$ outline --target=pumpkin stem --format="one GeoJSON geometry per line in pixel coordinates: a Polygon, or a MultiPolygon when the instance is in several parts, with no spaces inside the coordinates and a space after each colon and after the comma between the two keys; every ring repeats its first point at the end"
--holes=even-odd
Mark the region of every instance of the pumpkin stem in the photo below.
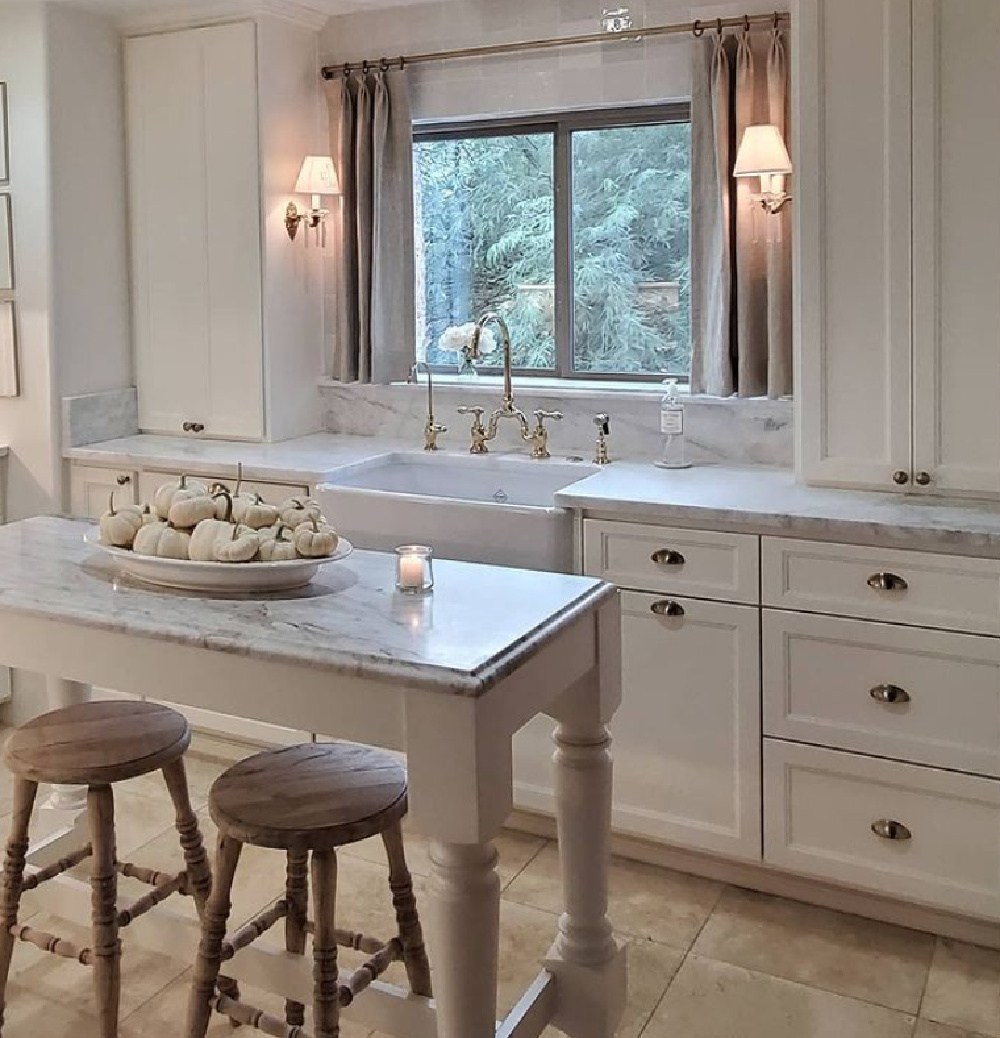
{"type": "Polygon", "coordinates": [[[232,518],[233,504],[233,498],[228,489],[220,484],[217,492],[212,495],[213,500],[224,496],[226,500],[226,509],[223,522],[231,522],[232,518]]]}
{"type": "Polygon", "coordinates": [[[318,534],[319,532],[318,523],[315,515],[310,515],[309,518],[311,522],[314,533],[318,534]]]}
{"type": "Polygon", "coordinates": [[[186,473],[182,473],[179,478],[178,489],[187,489],[187,477],[186,473]]]}
{"type": "Polygon", "coordinates": [[[109,496],[109,514],[113,516],[116,514],[114,506],[114,491],[112,491],[109,496]]]}
{"type": "Polygon", "coordinates": [[[286,538],[283,536],[288,527],[283,523],[278,522],[274,540],[288,543],[286,538]]]}
{"type": "Polygon", "coordinates": [[[243,477],[243,463],[238,461],[237,472],[237,478],[234,496],[239,496],[243,477]]]}

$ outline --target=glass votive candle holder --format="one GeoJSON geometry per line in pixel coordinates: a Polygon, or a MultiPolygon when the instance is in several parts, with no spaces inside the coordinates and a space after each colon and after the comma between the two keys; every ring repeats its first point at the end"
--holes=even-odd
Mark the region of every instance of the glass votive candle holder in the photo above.
{"type": "Polygon", "coordinates": [[[431,591],[434,583],[433,574],[433,552],[431,547],[420,545],[404,545],[396,548],[396,587],[400,592],[412,594],[423,594],[431,591]]]}

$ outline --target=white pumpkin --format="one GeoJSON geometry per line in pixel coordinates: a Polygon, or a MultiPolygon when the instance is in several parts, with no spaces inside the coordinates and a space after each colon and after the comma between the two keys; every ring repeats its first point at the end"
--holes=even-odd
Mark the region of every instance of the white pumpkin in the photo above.
{"type": "Polygon", "coordinates": [[[215,561],[226,563],[247,563],[253,560],[257,554],[260,546],[260,541],[256,532],[248,526],[237,524],[231,524],[231,532],[229,536],[221,536],[216,539],[214,546],[214,557],[215,561]]]}
{"type": "Polygon", "coordinates": [[[137,554],[161,558],[189,560],[190,533],[172,526],[169,522],[157,521],[143,526],[136,535],[132,550],[137,554]]]}
{"type": "Polygon", "coordinates": [[[202,483],[194,480],[188,481],[186,474],[182,474],[178,480],[169,482],[160,486],[154,494],[153,503],[153,508],[160,519],[166,520],[175,495],[180,491],[194,491],[202,495],[208,495],[208,488],[202,483]]]}
{"type": "Polygon", "coordinates": [[[339,542],[339,535],[331,526],[319,524],[314,517],[307,522],[302,523],[295,528],[293,535],[294,544],[299,555],[306,558],[319,558],[331,556],[335,551],[339,542]]]}
{"type": "Polygon", "coordinates": [[[287,527],[294,529],[301,524],[314,518],[318,523],[323,520],[321,506],[315,500],[307,497],[296,497],[285,500],[279,507],[279,518],[287,527]]]}
{"type": "Polygon", "coordinates": [[[259,553],[262,562],[270,562],[291,561],[296,559],[298,555],[294,542],[287,534],[291,531],[279,522],[276,527],[264,530],[258,532],[260,542],[259,553]]]}
{"type": "Polygon", "coordinates": [[[142,511],[137,505],[126,505],[116,510],[114,503],[114,494],[112,493],[109,500],[109,509],[100,517],[99,524],[101,543],[110,546],[125,548],[131,548],[137,533],[143,525],[142,511]]]}
{"type": "Polygon", "coordinates": [[[168,521],[177,528],[191,529],[198,525],[203,519],[216,517],[216,501],[205,492],[191,489],[182,489],[175,492],[167,514],[168,521]]]}
{"type": "Polygon", "coordinates": [[[278,520],[278,509],[274,506],[267,504],[259,494],[255,493],[251,495],[242,494],[233,497],[233,520],[257,530],[272,527],[278,520]]]}
{"type": "Polygon", "coordinates": [[[144,526],[161,521],[149,504],[142,505],[141,511],[142,521],[144,526]]]}
{"type": "Polygon", "coordinates": [[[189,545],[189,557],[192,561],[207,562],[216,561],[214,551],[216,542],[221,539],[231,537],[235,525],[228,521],[211,518],[202,520],[191,533],[191,539],[189,545]]]}

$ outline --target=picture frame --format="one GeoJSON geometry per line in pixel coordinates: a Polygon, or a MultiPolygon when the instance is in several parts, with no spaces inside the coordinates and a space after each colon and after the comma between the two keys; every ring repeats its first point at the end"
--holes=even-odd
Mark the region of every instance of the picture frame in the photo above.
{"type": "Polygon", "coordinates": [[[17,341],[15,305],[14,300],[0,300],[0,397],[11,398],[20,396],[18,346],[17,341]]]}
{"type": "Polygon", "coordinates": [[[0,193],[0,292],[14,291],[13,237],[12,230],[12,208],[11,197],[9,193],[0,193]]]}
{"type": "Polygon", "coordinates": [[[8,184],[9,178],[8,118],[7,91],[7,83],[0,80],[0,184],[8,184]]]}

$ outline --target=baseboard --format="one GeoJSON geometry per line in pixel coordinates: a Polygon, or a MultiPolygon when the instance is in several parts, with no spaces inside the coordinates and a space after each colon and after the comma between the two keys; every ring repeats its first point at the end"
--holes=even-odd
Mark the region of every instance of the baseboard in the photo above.
{"type": "MultiPolygon", "coordinates": [[[[612,852],[623,858],[672,869],[721,882],[889,923],[935,934],[994,949],[1000,949],[1000,924],[959,915],[936,909],[844,887],[766,866],[728,860],[680,848],[620,835],[612,835],[612,852]]],[[[555,820],[550,816],[530,811],[516,810],[507,821],[507,827],[533,835],[551,838],[556,836],[555,820]]]]}

